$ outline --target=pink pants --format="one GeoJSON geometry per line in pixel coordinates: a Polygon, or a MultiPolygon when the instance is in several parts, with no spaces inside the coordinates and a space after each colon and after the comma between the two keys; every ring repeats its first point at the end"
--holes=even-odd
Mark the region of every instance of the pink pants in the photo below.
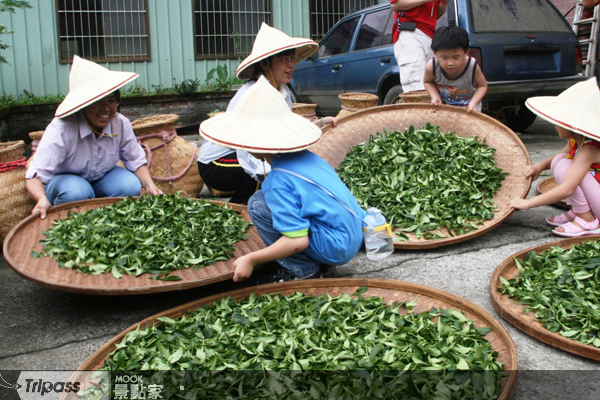
{"type": "MultiPolygon", "coordinates": [[[[573,194],[566,199],[567,204],[571,205],[574,212],[579,214],[590,211],[596,216],[600,216],[600,184],[591,173],[587,173],[573,194]]],[[[562,184],[567,171],[573,163],[573,159],[567,159],[565,153],[560,153],[552,159],[551,169],[557,183],[562,184]]]]}

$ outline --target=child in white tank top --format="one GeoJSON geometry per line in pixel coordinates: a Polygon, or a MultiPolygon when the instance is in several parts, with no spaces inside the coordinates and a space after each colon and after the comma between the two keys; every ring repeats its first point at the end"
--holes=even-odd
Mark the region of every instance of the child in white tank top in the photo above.
{"type": "Polygon", "coordinates": [[[431,98],[431,103],[435,105],[444,104],[466,107],[468,112],[475,110],[481,111],[481,101],[487,90],[487,82],[476,59],[469,55],[469,40],[468,33],[462,28],[454,26],[438,28],[434,35],[431,47],[435,57],[427,63],[424,75],[424,86],[431,98]]]}

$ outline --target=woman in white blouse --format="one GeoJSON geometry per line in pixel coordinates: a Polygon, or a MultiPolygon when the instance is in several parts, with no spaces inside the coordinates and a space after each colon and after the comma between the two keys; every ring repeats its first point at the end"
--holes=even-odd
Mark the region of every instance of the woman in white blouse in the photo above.
{"type": "MultiPolygon", "coordinates": [[[[292,104],[291,95],[287,85],[291,80],[296,63],[311,55],[318,50],[318,44],[311,39],[290,37],[284,33],[263,23],[256,37],[251,54],[241,63],[236,72],[236,78],[247,81],[238,91],[228,105],[227,112],[232,110],[240,97],[253,85],[260,76],[264,75],[275,88],[280,92],[291,110],[292,104]]],[[[201,148],[198,159],[198,167],[201,178],[210,187],[221,191],[235,192],[229,201],[233,203],[245,204],[249,198],[259,187],[265,176],[270,170],[269,164],[256,159],[247,152],[242,150],[234,150],[205,141],[201,148]]],[[[315,118],[314,123],[321,127],[325,124],[338,122],[333,116],[319,119],[315,118]]]]}

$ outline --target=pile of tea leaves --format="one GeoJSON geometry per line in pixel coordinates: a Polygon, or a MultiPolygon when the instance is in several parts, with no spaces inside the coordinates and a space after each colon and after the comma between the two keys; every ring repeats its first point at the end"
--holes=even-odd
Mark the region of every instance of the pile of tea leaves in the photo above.
{"type": "Polygon", "coordinates": [[[240,240],[246,240],[246,234],[249,224],[235,210],[203,200],[195,200],[173,194],[169,195],[130,197],[111,205],[78,213],[69,211],[67,218],[54,220],[52,228],[44,232],[46,239],[39,241],[44,247],[43,254],[32,250],[31,255],[35,257],[49,256],[55,258],[60,267],[69,268],[88,274],[101,274],[110,272],[116,278],[121,278],[123,274],[139,276],[144,273],[154,274],[153,279],[168,280],[181,280],[178,276],[170,274],[175,270],[207,266],[233,257],[234,244],[240,240]]]}
{"type": "Polygon", "coordinates": [[[347,185],[363,208],[376,207],[381,210],[393,229],[401,228],[397,240],[409,240],[403,233],[412,233],[418,238],[433,239],[446,237],[441,228],[446,229],[450,236],[461,235],[477,229],[482,222],[493,218],[497,209],[492,196],[500,189],[506,174],[495,163],[493,156],[496,150],[480,141],[477,136],[462,138],[453,133],[440,132],[439,127],[428,124],[416,130],[413,126],[401,132],[380,132],[370,137],[369,141],[353,147],[339,166],[337,171],[343,182],[347,185]]]}
{"type": "Polygon", "coordinates": [[[502,285],[497,289],[502,293],[514,299],[517,303],[526,305],[524,312],[533,311],[537,320],[550,331],[579,342],[600,347],[600,241],[589,241],[574,245],[570,248],[552,247],[538,254],[532,250],[524,259],[514,259],[519,273],[518,278],[510,279],[500,278],[502,285]]]}
{"type": "Polygon", "coordinates": [[[432,308],[427,312],[413,313],[418,297],[411,302],[394,303],[390,308],[382,298],[361,296],[367,289],[363,287],[354,294],[313,296],[300,293],[285,295],[275,293],[260,295],[253,294],[239,302],[227,297],[176,318],[158,317],[160,323],[130,331],[107,357],[101,369],[112,371],[160,371],[148,374],[166,388],[163,397],[181,394],[182,398],[220,399],[231,398],[321,399],[390,398],[496,399],[500,392],[500,381],[505,374],[490,343],[484,338],[491,329],[484,327],[475,328],[474,322],[457,310],[432,308]]]}

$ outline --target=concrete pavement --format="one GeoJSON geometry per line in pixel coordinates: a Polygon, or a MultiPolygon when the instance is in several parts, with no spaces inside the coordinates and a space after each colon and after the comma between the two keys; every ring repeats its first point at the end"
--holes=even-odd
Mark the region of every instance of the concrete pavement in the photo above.
{"type": "MultiPolygon", "coordinates": [[[[543,220],[546,216],[558,214],[561,210],[551,205],[523,212],[514,213],[501,225],[486,234],[465,242],[430,250],[397,251],[386,259],[375,262],[368,260],[363,250],[349,263],[337,269],[336,277],[363,277],[402,280],[438,288],[468,299],[486,310],[504,326],[516,344],[520,374],[514,399],[587,398],[600,398],[600,363],[549,346],[525,334],[502,319],[493,308],[488,291],[489,280],[496,267],[512,254],[532,246],[556,240],[543,220]]],[[[111,338],[130,326],[151,315],[205,296],[242,287],[230,281],[184,291],[151,295],[108,297],[79,295],[48,289],[26,280],[14,272],[2,258],[0,264],[0,370],[44,370],[59,369],[74,370],[89,356],[111,338]]],[[[550,124],[538,120],[532,127],[520,134],[534,164],[559,151],[564,144],[550,124]]],[[[532,184],[530,196],[535,194],[537,181],[532,184]]],[[[185,137],[191,141],[199,141],[199,136],[185,137]]],[[[209,196],[205,188],[203,195],[209,196]]]]}

